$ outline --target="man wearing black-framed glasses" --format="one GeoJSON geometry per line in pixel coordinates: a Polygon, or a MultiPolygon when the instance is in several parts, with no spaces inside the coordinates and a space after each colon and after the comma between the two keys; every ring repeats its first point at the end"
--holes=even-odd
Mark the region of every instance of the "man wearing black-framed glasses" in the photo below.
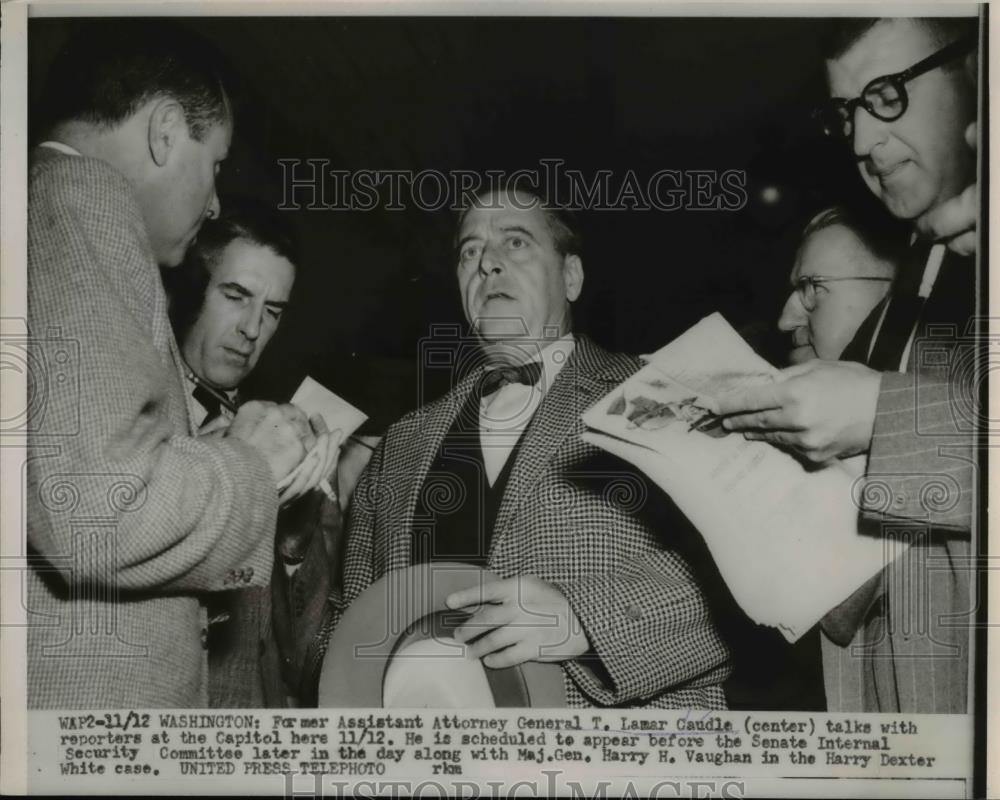
{"type": "Polygon", "coordinates": [[[975,436],[982,417],[976,368],[985,354],[977,334],[975,253],[977,204],[975,141],[976,91],[972,52],[977,30],[976,19],[891,19],[841,20],[825,65],[833,102],[820,115],[828,132],[848,140],[865,184],[895,218],[912,222],[914,237],[888,300],[876,307],[838,361],[815,360],[786,369],[779,382],[719,399],[725,427],[779,445],[814,463],[866,453],[868,470],[855,495],[862,528],[875,535],[903,535],[913,546],[823,619],[823,631],[849,655],[839,675],[855,669],[857,681],[840,680],[830,710],[851,711],[966,713],[968,706],[969,626],[973,612],[973,530],[978,508],[975,436]]]}
{"type": "Polygon", "coordinates": [[[826,62],[832,100],[819,112],[826,131],[849,140],[865,183],[895,217],[914,220],[961,193],[974,179],[975,155],[966,142],[966,130],[975,117],[975,91],[962,62],[975,47],[975,36],[966,34],[942,44],[942,37],[918,20],[899,19],[878,22],[852,47],[826,62]]]}

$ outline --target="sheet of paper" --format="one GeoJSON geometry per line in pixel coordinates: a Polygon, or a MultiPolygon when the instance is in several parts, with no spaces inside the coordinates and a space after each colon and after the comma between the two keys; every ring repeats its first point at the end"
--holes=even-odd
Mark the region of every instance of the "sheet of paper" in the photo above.
{"type": "Polygon", "coordinates": [[[300,408],[310,417],[317,414],[322,416],[329,430],[339,429],[342,433],[345,441],[367,418],[368,416],[307,375],[293,396],[290,402],[300,408]]]}
{"type": "Polygon", "coordinates": [[[760,358],[718,313],[700,322],[683,335],[647,358],[647,365],[584,414],[584,422],[600,435],[588,439],[638,466],[669,495],[703,535],[734,597],[754,621],[779,628],[790,641],[796,640],[865,581],[902,552],[901,546],[858,532],[858,512],[852,493],[864,467],[864,458],[809,469],[791,455],[764,442],[747,441],[742,435],[726,433],[712,409],[716,395],[744,386],[774,380],[776,370],[760,358]]]}

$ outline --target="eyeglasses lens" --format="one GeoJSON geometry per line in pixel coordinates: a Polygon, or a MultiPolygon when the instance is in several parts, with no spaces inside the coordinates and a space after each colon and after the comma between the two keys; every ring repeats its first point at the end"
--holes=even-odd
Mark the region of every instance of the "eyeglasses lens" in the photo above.
{"type": "Polygon", "coordinates": [[[902,85],[892,80],[882,80],[869,85],[864,94],[864,102],[866,107],[874,116],[886,121],[892,121],[900,117],[905,109],[906,103],[905,90],[902,85]]]}
{"type": "Polygon", "coordinates": [[[801,303],[804,309],[808,311],[814,310],[816,305],[816,292],[814,283],[810,280],[806,279],[800,279],[797,283],[796,288],[801,303]]]}

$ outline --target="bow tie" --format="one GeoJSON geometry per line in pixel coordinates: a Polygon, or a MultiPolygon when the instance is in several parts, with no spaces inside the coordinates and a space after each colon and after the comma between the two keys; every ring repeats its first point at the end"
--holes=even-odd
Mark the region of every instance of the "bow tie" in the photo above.
{"type": "Polygon", "coordinates": [[[531,362],[518,366],[505,366],[487,370],[481,378],[479,385],[481,397],[485,397],[494,393],[504,386],[511,383],[519,383],[528,386],[533,386],[537,384],[541,376],[543,365],[539,362],[531,362]]]}

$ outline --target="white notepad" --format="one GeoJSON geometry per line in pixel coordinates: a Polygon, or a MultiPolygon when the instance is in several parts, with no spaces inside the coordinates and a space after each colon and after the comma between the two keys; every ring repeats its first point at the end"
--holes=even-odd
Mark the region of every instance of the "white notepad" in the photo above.
{"type": "Polygon", "coordinates": [[[290,401],[300,408],[310,417],[319,414],[324,419],[329,431],[340,429],[344,441],[368,419],[367,415],[307,375],[290,401]]]}

